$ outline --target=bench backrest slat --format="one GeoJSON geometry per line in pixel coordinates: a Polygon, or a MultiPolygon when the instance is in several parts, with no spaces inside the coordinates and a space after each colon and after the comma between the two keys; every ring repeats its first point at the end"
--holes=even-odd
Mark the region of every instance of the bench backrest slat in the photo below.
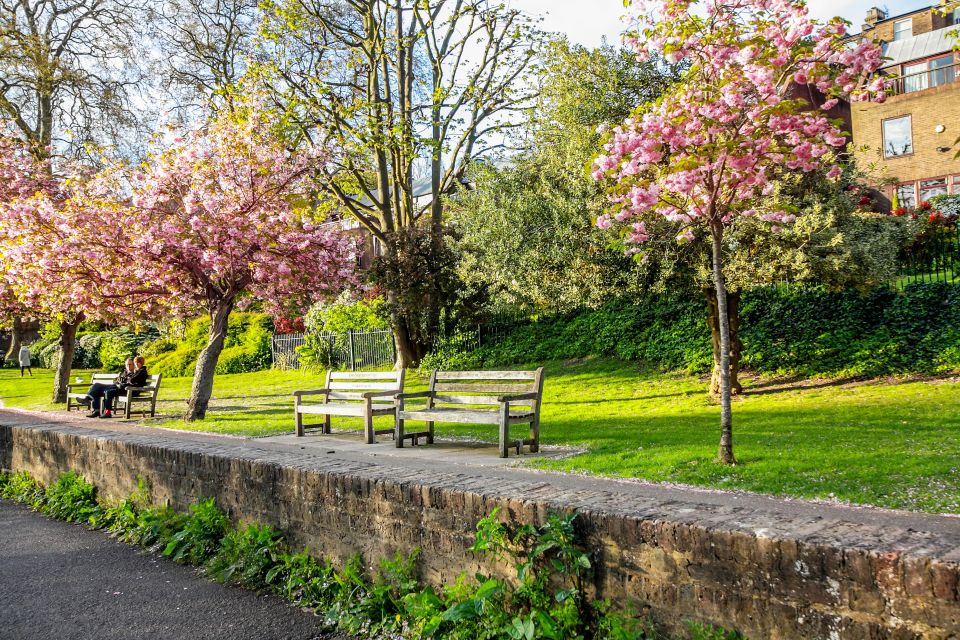
{"type": "MultiPolygon", "coordinates": [[[[542,368],[534,371],[435,371],[431,377],[430,387],[434,394],[434,402],[440,404],[471,405],[498,405],[498,397],[502,395],[540,393],[542,389],[542,368]],[[507,381],[506,385],[497,381],[507,381]],[[511,382],[528,380],[530,382],[511,382]],[[457,382],[443,382],[454,380],[457,382]]],[[[518,400],[511,403],[512,406],[526,406],[536,411],[539,404],[539,397],[535,399],[518,400]]]]}
{"type": "Polygon", "coordinates": [[[524,384],[497,384],[479,383],[475,384],[455,383],[437,383],[434,391],[442,392],[494,393],[504,394],[511,393],[527,393],[536,390],[530,383],[524,384]]]}
{"type": "MultiPolygon", "coordinates": [[[[376,372],[358,372],[328,371],[326,377],[325,388],[332,390],[327,399],[334,400],[363,400],[363,392],[372,391],[402,391],[406,371],[402,369],[398,371],[376,372]]],[[[385,396],[374,398],[374,402],[392,402],[392,398],[385,396]]]]}
{"type": "Polygon", "coordinates": [[[353,391],[357,390],[374,391],[381,391],[394,390],[398,388],[397,382],[354,382],[332,381],[328,387],[332,390],[344,390],[353,391]]]}
{"type": "Polygon", "coordinates": [[[504,380],[536,380],[539,369],[534,371],[436,371],[437,380],[504,380]]]}
{"type": "Polygon", "coordinates": [[[394,382],[399,382],[403,376],[402,371],[364,372],[329,371],[329,379],[333,381],[338,380],[346,380],[350,381],[363,380],[378,380],[394,382]]]}

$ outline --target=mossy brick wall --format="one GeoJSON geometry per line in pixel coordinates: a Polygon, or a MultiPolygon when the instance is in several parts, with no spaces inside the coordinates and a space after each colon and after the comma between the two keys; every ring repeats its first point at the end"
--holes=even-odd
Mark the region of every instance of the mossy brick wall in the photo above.
{"type": "Polygon", "coordinates": [[[938,529],[926,530],[899,522],[871,524],[869,515],[848,523],[819,518],[807,507],[792,515],[735,504],[684,502],[671,495],[663,500],[605,491],[600,480],[508,472],[489,475],[466,472],[365,463],[295,448],[272,448],[247,442],[146,433],[114,433],[54,424],[0,427],[0,468],[28,471],[47,483],[68,469],[80,472],[108,496],[118,498],[133,491],[140,476],[150,485],[154,498],[182,510],[200,497],[212,496],[237,521],[264,521],[284,531],[291,542],[342,563],[358,551],[370,563],[422,546],[421,577],[434,584],[452,581],[461,571],[503,575],[509,567],[483,565],[468,550],[476,522],[497,506],[514,523],[543,521],[548,510],[573,510],[597,559],[596,594],[650,616],[666,630],[678,630],[691,619],[739,630],[749,638],[947,639],[960,637],[960,520],[936,519],[938,529]]]}

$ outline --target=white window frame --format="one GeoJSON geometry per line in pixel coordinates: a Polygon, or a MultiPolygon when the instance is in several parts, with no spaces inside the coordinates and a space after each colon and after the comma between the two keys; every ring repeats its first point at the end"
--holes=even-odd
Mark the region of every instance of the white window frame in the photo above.
{"type": "Polygon", "coordinates": [[[899,206],[905,208],[914,208],[918,205],[917,186],[916,181],[911,183],[902,183],[895,186],[895,192],[897,196],[899,206]],[[912,204],[908,204],[903,201],[901,197],[902,195],[902,190],[905,190],[909,188],[913,193],[913,200],[912,204]]]}
{"type": "Polygon", "coordinates": [[[914,149],[912,131],[912,114],[903,114],[905,115],[895,116],[890,118],[886,118],[881,121],[881,135],[882,151],[884,159],[890,159],[910,156],[914,154],[914,149]],[[910,136],[909,143],[910,151],[898,154],[888,154],[886,135],[886,123],[894,120],[898,120],[904,118],[909,119],[909,124],[910,136]]]}
{"type": "Polygon", "coordinates": [[[905,40],[913,36],[913,29],[912,18],[906,18],[894,22],[893,27],[893,41],[905,40]],[[907,29],[902,30],[897,28],[905,24],[907,25],[907,29]],[[901,35],[903,31],[908,31],[907,35],[901,35]]]}
{"type": "Polygon", "coordinates": [[[922,203],[937,195],[948,194],[950,193],[949,177],[940,177],[938,178],[931,178],[918,181],[918,187],[917,192],[918,202],[922,203]],[[924,191],[930,191],[934,189],[940,189],[941,181],[943,190],[931,195],[924,196],[924,191]],[[936,187],[931,184],[935,182],[938,183],[936,187]],[[928,183],[927,187],[924,187],[924,183],[928,183]]]}

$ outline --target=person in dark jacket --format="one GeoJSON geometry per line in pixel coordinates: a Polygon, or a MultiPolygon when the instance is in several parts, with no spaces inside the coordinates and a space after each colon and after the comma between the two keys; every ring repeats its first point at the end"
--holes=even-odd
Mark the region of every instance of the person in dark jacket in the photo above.
{"type": "Polygon", "coordinates": [[[129,384],[129,379],[136,370],[135,361],[131,358],[126,361],[125,366],[125,370],[118,375],[111,384],[94,383],[87,392],[87,398],[91,406],[91,411],[87,417],[100,417],[103,413],[102,408],[109,415],[113,399],[117,394],[117,389],[124,388],[129,384]],[[108,393],[111,393],[108,399],[108,393]]]}
{"type": "Polygon", "coordinates": [[[119,395],[126,394],[128,389],[143,387],[147,384],[149,378],[149,374],[145,366],[145,360],[142,356],[138,356],[132,361],[133,367],[128,363],[125,377],[121,382],[104,391],[104,405],[99,417],[102,418],[111,418],[115,399],[119,395]]]}

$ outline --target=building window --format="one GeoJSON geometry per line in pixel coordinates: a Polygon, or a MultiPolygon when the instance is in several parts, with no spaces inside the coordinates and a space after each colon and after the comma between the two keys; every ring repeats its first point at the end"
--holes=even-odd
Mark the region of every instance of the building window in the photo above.
{"type": "Polygon", "coordinates": [[[916,204],[916,198],[915,183],[900,184],[896,188],[896,194],[899,208],[900,207],[908,209],[915,208],[916,204]]]}
{"type": "Polygon", "coordinates": [[[894,27],[893,40],[897,41],[912,37],[912,19],[908,18],[894,22],[894,27]]]}
{"type": "Polygon", "coordinates": [[[912,124],[910,115],[884,120],[882,124],[883,146],[884,158],[890,158],[913,154],[912,139],[912,124]]]}
{"type": "Polygon", "coordinates": [[[934,178],[936,179],[921,180],[919,184],[920,188],[919,193],[919,199],[921,203],[929,200],[935,196],[947,193],[947,178],[934,178]]]}
{"type": "Polygon", "coordinates": [[[952,193],[956,195],[960,195],[960,175],[955,175],[952,179],[952,193]]]}
{"type": "Polygon", "coordinates": [[[948,26],[960,25],[960,7],[953,10],[947,17],[948,26]]]}
{"type": "Polygon", "coordinates": [[[903,91],[907,93],[951,83],[958,79],[954,55],[953,53],[921,62],[903,65],[903,91]]]}
{"type": "Polygon", "coordinates": [[[903,89],[905,93],[919,91],[928,88],[929,82],[928,66],[927,62],[916,63],[904,65],[903,82],[903,89]]]}

